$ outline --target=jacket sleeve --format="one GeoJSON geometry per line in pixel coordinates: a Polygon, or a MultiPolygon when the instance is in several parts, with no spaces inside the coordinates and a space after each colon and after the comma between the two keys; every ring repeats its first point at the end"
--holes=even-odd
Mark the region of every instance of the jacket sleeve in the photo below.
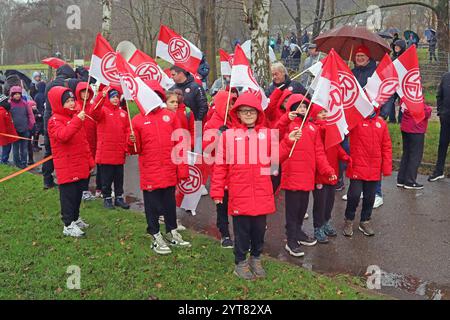
{"type": "Polygon", "coordinates": [[[286,113],[279,119],[274,128],[279,130],[279,136],[280,140],[284,138],[288,133],[289,129],[289,124],[290,126],[291,121],[288,116],[288,113],[286,113]]]}
{"type": "Polygon", "coordinates": [[[315,156],[317,171],[322,175],[327,176],[331,176],[336,174],[334,170],[330,165],[326,156],[323,143],[321,138],[319,134],[317,134],[315,140],[315,156]]]}
{"type": "Polygon", "coordinates": [[[384,134],[383,132],[382,149],[382,172],[383,176],[390,176],[392,173],[392,144],[389,132],[388,126],[386,125],[385,124],[384,134]]]}
{"type": "Polygon", "coordinates": [[[380,116],[384,119],[385,119],[390,115],[392,108],[394,108],[395,101],[397,97],[397,94],[393,94],[380,108],[380,116]]]}
{"type": "Polygon", "coordinates": [[[287,136],[283,139],[282,140],[279,149],[279,162],[280,166],[284,161],[288,160],[290,153],[295,142],[290,140],[288,135],[285,135],[287,136]]]}
{"type": "Polygon", "coordinates": [[[222,200],[224,196],[224,192],[227,178],[229,169],[229,165],[226,162],[226,134],[222,134],[219,140],[219,145],[216,156],[216,163],[214,166],[213,174],[211,180],[211,189],[210,193],[212,199],[218,199],[222,200]]]}
{"type": "Polygon", "coordinates": [[[32,130],[36,122],[32,107],[28,105],[27,106],[28,122],[29,130],[32,130]]]}
{"type": "Polygon", "coordinates": [[[270,96],[270,102],[266,110],[264,111],[267,119],[270,121],[274,121],[276,116],[276,108],[281,97],[283,93],[283,91],[277,88],[272,92],[272,94],[270,96]]]}
{"type": "Polygon", "coordinates": [[[137,122],[134,119],[132,120],[133,130],[136,140],[136,147],[135,149],[135,145],[130,139],[130,135],[127,135],[127,152],[131,155],[140,154],[142,151],[142,137],[140,129],[141,129],[137,122]]]}
{"type": "Polygon", "coordinates": [[[206,94],[204,90],[201,86],[198,86],[195,101],[196,99],[196,104],[198,107],[198,116],[199,118],[195,120],[197,120],[202,121],[205,116],[207,115],[208,111],[208,107],[206,94]]]}
{"type": "Polygon", "coordinates": [[[48,125],[48,132],[49,136],[53,138],[57,141],[61,143],[66,143],[71,140],[74,135],[82,128],[82,121],[78,116],[74,116],[71,121],[67,125],[60,121],[59,121],[54,117],[50,118],[48,125]]]}
{"type": "Polygon", "coordinates": [[[102,106],[103,108],[103,100],[104,98],[101,91],[99,93],[92,104],[93,105],[91,109],[90,107],[90,114],[89,114],[96,122],[101,121],[101,120],[103,117],[104,116],[102,106]]]}

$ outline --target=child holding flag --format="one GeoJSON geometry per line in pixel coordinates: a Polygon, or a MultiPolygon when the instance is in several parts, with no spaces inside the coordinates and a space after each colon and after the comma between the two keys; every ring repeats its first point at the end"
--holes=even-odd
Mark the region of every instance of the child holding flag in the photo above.
{"type": "Polygon", "coordinates": [[[49,92],[48,96],[53,114],[48,123],[48,132],[52,150],[54,164],[59,186],[61,211],[62,219],[64,223],[63,234],[67,236],[80,237],[84,235],[83,229],[89,227],[79,216],[79,212],[83,189],[90,174],[90,171],[95,165],[90,152],[85,132],[82,128],[85,117],[85,112],[81,111],[77,114],[75,98],[71,90],[63,87],[54,87],[49,92]]]}

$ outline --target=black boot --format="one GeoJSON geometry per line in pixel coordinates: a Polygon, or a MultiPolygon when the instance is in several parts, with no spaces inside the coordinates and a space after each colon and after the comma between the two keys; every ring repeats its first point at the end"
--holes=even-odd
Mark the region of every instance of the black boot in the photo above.
{"type": "Polygon", "coordinates": [[[115,208],[112,201],[112,198],[105,198],[104,201],[104,208],[110,210],[114,210],[115,208]]]}
{"type": "Polygon", "coordinates": [[[125,202],[123,198],[124,197],[116,197],[114,205],[122,208],[123,209],[127,210],[130,209],[130,205],[125,202]]]}

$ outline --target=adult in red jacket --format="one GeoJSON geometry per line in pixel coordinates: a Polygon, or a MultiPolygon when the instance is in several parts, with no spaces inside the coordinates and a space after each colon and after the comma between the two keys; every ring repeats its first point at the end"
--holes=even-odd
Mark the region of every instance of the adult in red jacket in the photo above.
{"type": "MultiPolygon", "coordinates": [[[[2,135],[3,134],[17,136],[17,135],[11,115],[9,111],[10,109],[10,105],[8,101],[8,97],[4,95],[0,95],[0,146],[7,146],[18,140],[14,138],[2,135]]],[[[8,159],[3,163],[3,157],[1,162],[6,165],[8,159]]],[[[11,147],[9,145],[9,150],[11,147]]],[[[8,154],[9,156],[9,151],[8,154]]]]}
{"type": "MultiPolygon", "coordinates": [[[[320,243],[328,243],[328,237],[334,237],[338,234],[331,224],[331,215],[334,205],[337,180],[330,181],[328,176],[321,174],[317,170],[316,175],[315,188],[313,192],[314,199],[313,212],[313,221],[315,238],[320,243]]],[[[325,150],[326,157],[328,162],[334,170],[336,174],[339,174],[339,160],[346,161],[351,167],[351,158],[345,151],[340,144],[338,144],[325,150]]],[[[327,111],[318,105],[312,105],[311,118],[314,119],[314,123],[319,129],[322,141],[324,144],[327,124],[327,111]]]]}
{"type": "Polygon", "coordinates": [[[301,132],[301,138],[296,144],[291,157],[282,164],[281,189],[285,190],[287,243],[285,248],[292,256],[299,257],[304,255],[299,244],[310,246],[314,245],[318,242],[304,233],[302,229],[303,220],[307,210],[309,201],[309,193],[315,189],[315,181],[316,171],[325,176],[331,181],[336,179],[336,174],[334,169],[330,165],[327,160],[319,128],[308,121],[307,108],[310,101],[300,94],[293,94],[289,99],[286,105],[286,109],[290,112],[280,118],[278,125],[281,131],[287,127],[289,132],[300,129],[303,121],[305,122],[301,132]]]}
{"type": "Polygon", "coordinates": [[[106,88],[97,97],[92,105],[96,106],[100,101],[103,101],[98,108],[92,110],[90,115],[97,123],[97,138],[96,163],[100,165],[102,189],[102,193],[104,200],[104,207],[108,209],[114,209],[114,205],[125,209],[129,209],[129,205],[125,202],[123,197],[124,167],[127,150],[127,143],[130,133],[130,128],[128,114],[120,108],[120,94],[117,90],[106,88]],[[113,205],[111,194],[113,181],[114,183],[115,200],[113,205]]]}
{"type": "Polygon", "coordinates": [[[392,146],[388,128],[384,120],[378,117],[376,111],[373,114],[362,121],[353,129],[349,132],[350,148],[350,152],[352,159],[352,166],[347,169],[347,175],[351,182],[349,188],[347,206],[345,214],[346,219],[343,234],[349,237],[353,236],[353,223],[360,198],[361,193],[363,193],[363,202],[359,230],[367,236],[372,236],[375,234],[371,225],[370,221],[374,203],[377,185],[383,176],[390,176],[392,173],[392,146]]]}
{"type": "Polygon", "coordinates": [[[229,199],[228,204],[228,212],[233,218],[235,239],[234,250],[236,267],[235,274],[245,279],[253,279],[255,275],[261,277],[266,276],[261,264],[260,256],[262,252],[266,227],[266,216],[275,212],[275,205],[270,176],[270,161],[266,162],[263,155],[251,154],[250,150],[267,150],[267,155],[271,154],[271,130],[265,127],[265,116],[261,106],[261,101],[250,93],[244,93],[237,100],[230,112],[232,123],[232,128],[224,132],[221,137],[216,157],[216,162],[211,183],[211,195],[216,204],[223,203],[226,185],[228,184],[229,199]],[[247,260],[247,255],[250,250],[250,261],[247,260]]]}
{"type": "Polygon", "coordinates": [[[143,192],[145,211],[148,226],[147,232],[153,236],[152,249],[159,254],[167,254],[172,253],[166,242],[167,239],[170,244],[184,247],[191,246],[188,242],[184,241],[177,231],[175,189],[178,182],[190,178],[187,163],[187,156],[173,158],[172,154],[175,147],[181,147],[186,152],[189,148],[186,144],[186,140],[183,138],[180,146],[171,138],[174,131],[181,128],[176,114],[164,108],[158,107],[146,115],[138,114],[133,118],[132,123],[134,130],[134,136],[131,136],[129,143],[129,152],[139,156],[140,185],[143,192]],[[166,240],[160,234],[159,219],[160,215],[164,215],[166,227],[166,240]]]}
{"type": "Polygon", "coordinates": [[[85,132],[82,128],[85,114],[82,110],[77,116],[77,113],[74,96],[70,89],[63,87],[54,87],[49,92],[48,96],[52,111],[52,115],[48,122],[48,131],[52,152],[54,165],[59,186],[62,219],[65,226],[63,231],[64,235],[78,237],[85,234],[80,229],[87,226],[79,217],[79,211],[83,188],[90,174],[90,170],[94,167],[94,162],[91,155],[85,132]]]}

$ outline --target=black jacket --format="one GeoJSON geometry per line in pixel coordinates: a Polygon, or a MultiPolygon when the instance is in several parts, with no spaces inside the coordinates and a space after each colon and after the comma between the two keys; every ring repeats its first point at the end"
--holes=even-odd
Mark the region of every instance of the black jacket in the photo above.
{"type": "Polygon", "coordinates": [[[437,108],[438,116],[442,118],[450,120],[450,72],[448,72],[443,75],[437,92],[437,108]]]}
{"type": "Polygon", "coordinates": [[[366,86],[368,78],[372,76],[372,75],[375,71],[377,67],[376,63],[374,60],[370,59],[369,63],[365,66],[363,67],[356,66],[352,71],[355,77],[363,89],[366,86]]]}
{"type": "Polygon", "coordinates": [[[186,81],[181,84],[176,84],[170,89],[172,90],[179,89],[183,91],[184,100],[184,104],[192,110],[196,121],[202,121],[206,115],[208,111],[208,107],[206,94],[203,88],[197,84],[194,80],[193,75],[189,74],[186,81]]]}
{"type": "Polygon", "coordinates": [[[292,80],[286,75],[286,81],[280,84],[276,84],[272,83],[269,88],[265,91],[267,97],[271,97],[270,96],[275,89],[276,87],[280,87],[281,85],[285,85],[280,89],[284,90],[287,89],[291,91],[295,94],[300,94],[305,95],[307,91],[303,85],[299,82],[292,80]]]}

